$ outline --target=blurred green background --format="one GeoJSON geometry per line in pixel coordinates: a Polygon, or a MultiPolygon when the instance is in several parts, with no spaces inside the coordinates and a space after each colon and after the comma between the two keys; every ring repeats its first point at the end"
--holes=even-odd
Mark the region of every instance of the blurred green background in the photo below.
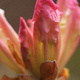
{"type": "MultiPolygon", "coordinates": [[[[30,18],[32,18],[33,13],[34,9],[34,7],[36,0],[0,0],[0,8],[4,9],[5,11],[5,15],[7,19],[16,31],[17,32],[18,32],[19,26],[19,20],[20,16],[24,18],[26,20],[30,18]]],[[[80,80],[80,43],[77,49],[74,54],[70,60],[67,64],[66,67],[70,69],[70,76],[69,80],[80,80]]],[[[4,75],[5,74],[10,75],[8,76],[13,76],[13,77],[17,75],[13,72],[13,71],[6,67],[2,64],[0,62],[0,77],[4,75]]],[[[78,0],[79,1],[80,3],[80,0],[78,0]]],[[[53,0],[55,1],[57,0],[53,0]]]]}

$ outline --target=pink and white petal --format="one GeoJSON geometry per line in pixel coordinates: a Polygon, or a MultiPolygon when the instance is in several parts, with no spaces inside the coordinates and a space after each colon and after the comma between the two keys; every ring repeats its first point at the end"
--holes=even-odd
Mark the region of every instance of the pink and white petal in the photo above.
{"type": "Polygon", "coordinates": [[[9,49],[8,48],[0,38],[0,61],[12,69],[17,72],[21,72],[22,71],[18,68],[17,64],[18,65],[11,53],[9,49]]]}
{"type": "Polygon", "coordinates": [[[68,61],[76,49],[79,43],[80,33],[80,7],[77,7],[76,9],[72,11],[70,17],[68,25],[69,27],[67,28],[69,28],[67,36],[66,34],[66,39],[64,49],[63,49],[61,57],[59,59],[59,66],[60,70],[59,68],[60,72],[62,69],[68,61]]]}
{"type": "Polygon", "coordinates": [[[3,32],[1,28],[0,31],[0,44],[1,42],[0,46],[5,55],[11,60],[12,58],[12,63],[14,63],[14,61],[18,64],[23,66],[23,68],[25,67],[21,64],[24,64],[22,63],[22,59],[19,58],[15,50],[16,49],[12,50],[10,49],[15,45],[9,45],[8,41],[9,42],[10,42],[9,37],[8,39],[4,33],[3,32]],[[6,53],[8,54],[5,54],[6,53]],[[11,56],[12,56],[12,57],[11,58],[11,56]]]}
{"type": "Polygon", "coordinates": [[[58,0],[57,3],[62,11],[63,11],[63,13],[61,17],[60,23],[59,27],[60,25],[61,38],[61,50],[59,55],[59,59],[60,58],[65,48],[67,39],[69,39],[67,37],[70,32],[70,30],[72,26],[69,26],[71,18],[71,16],[75,9],[77,8],[78,4],[77,0],[70,0],[72,1],[64,0],[58,0]],[[64,7],[61,6],[64,5],[64,7]],[[65,8],[66,6],[66,10],[65,8]],[[63,3],[64,3],[64,4],[63,5],[63,3]],[[70,6],[71,6],[71,7],[70,8],[70,6]]]}
{"type": "Polygon", "coordinates": [[[5,17],[4,14],[4,10],[0,9],[0,28],[1,28],[3,32],[6,36],[7,37],[12,41],[15,46],[15,48],[19,57],[21,58],[21,55],[19,54],[20,52],[20,46],[18,36],[17,34],[12,27],[8,22],[5,17]]]}

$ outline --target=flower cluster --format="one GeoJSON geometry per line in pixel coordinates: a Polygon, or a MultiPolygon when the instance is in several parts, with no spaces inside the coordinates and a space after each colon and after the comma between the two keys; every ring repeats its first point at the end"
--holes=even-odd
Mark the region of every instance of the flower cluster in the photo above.
{"type": "MultiPolygon", "coordinates": [[[[34,12],[33,17],[34,18],[30,19],[27,21],[28,25],[27,25],[25,20],[21,17],[20,18],[20,23],[19,34],[16,33],[11,26],[7,21],[4,15],[4,12],[1,8],[0,11],[0,61],[12,69],[19,74],[23,75],[21,76],[26,76],[26,80],[67,80],[69,73],[68,69],[64,68],[66,64],[74,52],[77,47],[79,43],[80,35],[80,8],[78,5],[78,4],[77,0],[59,0],[57,1],[57,5],[51,0],[37,0],[36,3],[34,12]]],[[[21,79],[20,77],[19,79],[21,79]]]]}

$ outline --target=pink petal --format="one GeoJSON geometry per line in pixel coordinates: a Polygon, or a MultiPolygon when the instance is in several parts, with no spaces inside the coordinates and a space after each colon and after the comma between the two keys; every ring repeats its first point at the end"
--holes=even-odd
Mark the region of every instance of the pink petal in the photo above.
{"type": "Polygon", "coordinates": [[[37,67],[38,69],[37,65],[34,52],[33,45],[33,36],[31,31],[26,24],[25,20],[21,17],[20,20],[20,24],[19,35],[21,47],[22,56],[25,64],[26,64],[27,68],[31,70],[35,75],[38,75],[38,71],[37,67]]]}
{"type": "MultiPolygon", "coordinates": [[[[76,49],[78,45],[79,41],[80,29],[80,7],[78,7],[76,0],[72,0],[74,1],[72,2],[69,1],[70,5],[72,3],[73,6],[74,4],[74,8],[72,5],[72,9],[68,4],[66,8],[67,8],[63,13],[62,17],[61,18],[60,26],[61,34],[61,43],[62,41],[61,46],[61,50],[60,55],[58,61],[59,68],[60,72],[62,69],[68,61],[76,49]]],[[[66,2],[65,5],[67,4],[66,2]]]]}
{"type": "Polygon", "coordinates": [[[61,13],[58,6],[51,0],[37,0],[34,13],[33,17],[34,25],[34,31],[33,36],[34,34],[34,40],[36,55],[37,57],[35,58],[39,58],[36,60],[40,59],[39,57],[42,55],[42,59],[45,60],[43,59],[47,60],[51,60],[54,61],[52,60],[57,59],[58,53],[60,46],[60,38],[59,23],[61,13]],[[40,49],[41,51],[42,49],[42,53],[41,55],[40,49]],[[43,56],[42,54],[44,54],[44,56],[43,56]]]}

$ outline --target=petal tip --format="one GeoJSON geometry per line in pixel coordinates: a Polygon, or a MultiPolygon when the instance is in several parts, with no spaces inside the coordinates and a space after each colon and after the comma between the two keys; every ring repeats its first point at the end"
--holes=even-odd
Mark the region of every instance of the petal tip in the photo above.
{"type": "Polygon", "coordinates": [[[0,8],[0,15],[4,15],[4,10],[0,8]]]}

